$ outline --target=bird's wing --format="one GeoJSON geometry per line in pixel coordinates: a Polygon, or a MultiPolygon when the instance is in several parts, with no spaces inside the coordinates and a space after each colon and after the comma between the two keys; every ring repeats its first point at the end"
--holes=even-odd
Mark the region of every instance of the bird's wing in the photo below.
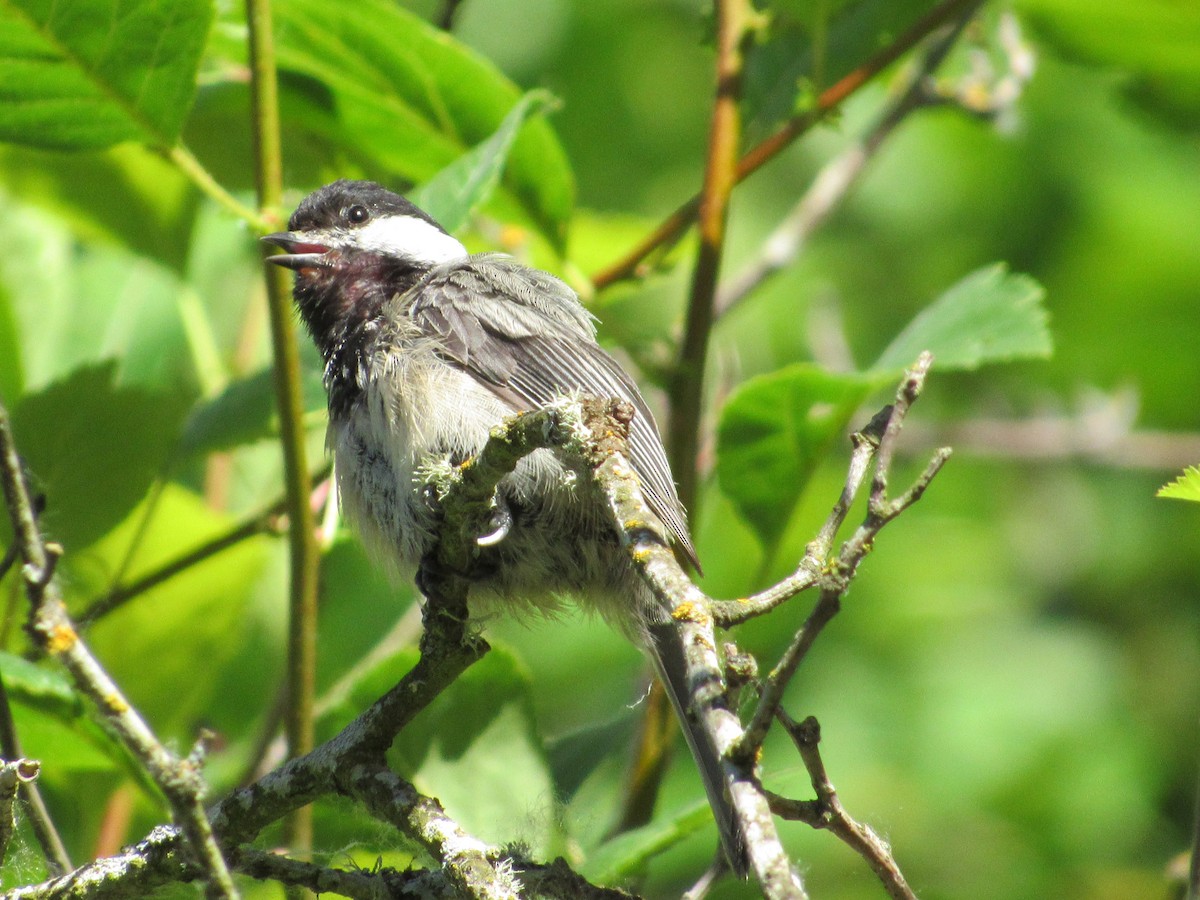
{"type": "Polygon", "coordinates": [[[661,518],[694,565],[699,565],[656,424],[634,381],[595,341],[591,318],[571,290],[557,279],[499,256],[434,270],[403,298],[414,324],[439,338],[446,355],[520,411],[534,411],[573,393],[592,397],[621,399],[632,404],[636,412],[630,427],[630,460],[651,509],[661,518]]]}

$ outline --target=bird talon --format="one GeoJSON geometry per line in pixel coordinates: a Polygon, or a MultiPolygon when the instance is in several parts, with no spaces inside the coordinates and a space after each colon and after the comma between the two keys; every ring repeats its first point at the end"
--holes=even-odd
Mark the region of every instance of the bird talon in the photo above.
{"type": "Polygon", "coordinates": [[[484,547],[495,546],[504,540],[510,532],[513,522],[512,512],[503,500],[497,498],[497,505],[493,512],[489,523],[492,527],[492,531],[476,538],[477,546],[484,547]]]}

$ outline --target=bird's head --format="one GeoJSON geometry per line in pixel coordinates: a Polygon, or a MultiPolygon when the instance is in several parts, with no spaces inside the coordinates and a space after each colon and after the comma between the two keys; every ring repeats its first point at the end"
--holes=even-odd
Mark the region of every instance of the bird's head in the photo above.
{"type": "Polygon", "coordinates": [[[302,201],[289,220],[288,231],[267,235],[261,239],[286,251],[267,258],[270,262],[296,271],[294,295],[301,317],[322,353],[328,358],[361,326],[376,319],[390,299],[402,295],[435,266],[468,256],[466,249],[413,203],[373,182],[341,180],[316,190],[302,201]]]}
{"type": "Polygon", "coordinates": [[[263,241],[280,247],[286,252],[269,257],[270,262],[295,270],[302,279],[332,277],[339,269],[361,265],[365,256],[415,272],[422,272],[436,265],[467,255],[463,245],[444,231],[437,222],[405,198],[371,181],[339,180],[317,190],[303,200],[289,219],[288,231],[263,236],[263,241]]]}

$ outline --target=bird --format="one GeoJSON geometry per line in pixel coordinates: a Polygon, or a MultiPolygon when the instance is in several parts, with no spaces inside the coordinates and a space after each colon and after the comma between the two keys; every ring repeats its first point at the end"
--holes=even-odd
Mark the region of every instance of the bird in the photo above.
{"type": "MultiPolygon", "coordinates": [[[[480,451],[493,428],[517,414],[539,410],[567,398],[617,399],[633,406],[628,455],[644,496],[682,557],[699,569],[699,562],[655,419],[632,378],[596,340],[596,321],[567,283],[500,253],[472,253],[411,201],[375,182],[343,179],[321,187],[299,202],[285,231],[261,238],[284,251],[266,259],[295,273],[293,296],[301,320],[323,359],[328,405],[327,445],[333,456],[337,490],[344,516],[376,560],[396,574],[413,573],[435,543],[439,521],[437,499],[427,485],[432,466],[464,463],[480,451]]],[[[521,613],[558,611],[566,598],[600,615],[646,652],[666,690],[705,785],[727,863],[741,877],[749,870],[746,840],[731,803],[720,755],[691,712],[683,654],[670,622],[633,566],[607,509],[582,487],[588,480],[550,449],[536,449],[499,482],[489,532],[478,537],[469,596],[472,611],[497,607],[521,613]]]]}

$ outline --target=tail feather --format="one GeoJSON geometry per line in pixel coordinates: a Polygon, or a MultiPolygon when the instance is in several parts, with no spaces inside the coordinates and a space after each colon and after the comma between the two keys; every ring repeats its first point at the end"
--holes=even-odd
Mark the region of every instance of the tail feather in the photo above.
{"type": "Polygon", "coordinates": [[[726,777],[720,755],[704,730],[698,726],[689,711],[690,695],[683,652],[671,623],[649,625],[650,640],[648,648],[657,673],[667,692],[702,779],[717,825],[722,847],[732,869],[739,877],[745,878],[750,870],[745,837],[731,801],[726,777]]]}

